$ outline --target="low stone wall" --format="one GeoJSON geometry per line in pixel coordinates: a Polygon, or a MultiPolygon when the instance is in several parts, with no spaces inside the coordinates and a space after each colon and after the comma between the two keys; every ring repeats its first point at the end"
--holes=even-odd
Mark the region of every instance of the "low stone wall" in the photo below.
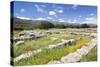
{"type": "Polygon", "coordinates": [[[47,64],[52,64],[65,63],[77,62],[81,60],[82,56],[88,54],[89,51],[97,45],[97,38],[95,38],[91,40],[92,41],[86,44],[88,45],[81,47],[83,48],[78,49],[74,52],[62,57],[61,59],[57,61],[58,60],[51,61],[47,64]]]}
{"type": "MultiPolygon", "coordinates": [[[[38,49],[33,51],[30,51],[26,53],[22,54],[19,56],[15,58],[14,57],[14,61],[16,61],[16,62],[22,59],[30,57],[32,54],[36,54],[42,52],[43,48],[38,49]]],[[[47,49],[52,49],[57,47],[60,46],[66,46],[67,44],[67,46],[71,44],[76,40],[73,39],[68,39],[70,40],[66,40],[62,42],[61,43],[48,45],[47,47],[43,47],[47,49]]]]}

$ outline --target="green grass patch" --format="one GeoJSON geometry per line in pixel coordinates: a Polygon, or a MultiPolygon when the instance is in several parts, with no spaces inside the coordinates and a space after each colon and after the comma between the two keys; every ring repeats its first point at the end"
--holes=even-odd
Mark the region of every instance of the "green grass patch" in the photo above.
{"type": "Polygon", "coordinates": [[[28,51],[32,51],[40,48],[44,48],[44,47],[49,45],[52,44],[56,44],[62,41],[60,40],[63,39],[69,39],[70,37],[70,36],[58,34],[52,34],[54,35],[49,35],[49,36],[36,39],[32,40],[26,40],[24,44],[18,45],[12,44],[14,45],[13,50],[14,48],[14,53],[13,51],[14,56],[13,57],[19,56],[19,55],[23,53],[27,53],[28,51]],[[52,40],[51,37],[55,37],[59,39],[56,40],[52,40]]]}
{"type": "Polygon", "coordinates": [[[73,46],[67,46],[65,47],[61,46],[63,47],[60,46],[53,49],[44,49],[42,52],[35,55],[33,54],[31,57],[23,59],[17,62],[14,62],[14,65],[29,65],[34,64],[32,65],[41,64],[45,64],[49,62],[50,61],[54,60],[58,60],[63,56],[75,51],[79,48],[80,48],[91,40],[91,38],[89,37],[84,37],[84,38],[76,42],[76,44],[71,45],[73,46]]]}

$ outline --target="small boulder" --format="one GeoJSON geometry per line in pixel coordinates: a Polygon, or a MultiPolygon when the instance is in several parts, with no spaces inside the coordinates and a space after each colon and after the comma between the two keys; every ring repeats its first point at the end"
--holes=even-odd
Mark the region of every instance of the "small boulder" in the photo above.
{"type": "Polygon", "coordinates": [[[24,41],[20,41],[16,42],[16,45],[19,45],[24,44],[24,41]]]}

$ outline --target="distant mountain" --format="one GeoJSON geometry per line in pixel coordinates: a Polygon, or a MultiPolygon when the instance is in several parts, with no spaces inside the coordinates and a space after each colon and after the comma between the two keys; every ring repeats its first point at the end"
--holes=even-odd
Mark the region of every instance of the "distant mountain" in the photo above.
{"type": "MultiPolygon", "coordinates": [[[[68,23],[68,22],[47,21],[47,20],[29,20],[29,19],[21,19],[16,17],[13,17],[11,18],[11,24],[13,24],[13,28],[14,30],[36,29],[36,28],[39,28],[39,29],[49,29],[49,28],[81,28],[82,27],[82,25],[84,25],[84,24],[79,24],[79,23],[68,23]]],[[[94,24],[87,24],[88,26],[85,27],[97,27],[97,25],[94,24]]],[[[86,24],[85,24],[86,25],[86,24]]]]}
{"type": "Polygon", "coordinates": [[[11,18],[11,23],[13,24],[13,28],[16,30],[30,29],[40,28],[41,29],[46,29],[54,27],[54,26],[51,22],[44,20],[27,20],[14,17],[11,18]]]}

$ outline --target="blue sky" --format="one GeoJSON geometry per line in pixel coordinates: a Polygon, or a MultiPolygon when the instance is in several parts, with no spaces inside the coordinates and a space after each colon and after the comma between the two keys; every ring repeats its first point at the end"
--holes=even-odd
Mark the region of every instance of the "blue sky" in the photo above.
{"type": "Polygon", "coordinates": [[[10,4],[14,3],[12,4],[14,4],[13,7],[13,16],[16,17],[23,19],[27,19],[40,20],[49,20],[63,22],[78,23],[91,23],[96,24],[97,22],[97,7],[95,6],[77,5],[73,4],[61,4],[47,3],[43,3],[31,2],[15,1],[10,4]]]}

